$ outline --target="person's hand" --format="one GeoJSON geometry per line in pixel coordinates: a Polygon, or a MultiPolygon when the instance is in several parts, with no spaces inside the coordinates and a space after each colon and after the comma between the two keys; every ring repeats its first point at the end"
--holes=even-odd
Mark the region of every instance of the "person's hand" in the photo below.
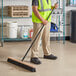
{"type": "Polygon", "coordinates": [[[58,7],[58,3],[55,4],[55,9],[59,8],[58,7]]]}
{"type": "Polygon", "coordinates": [[[43,21],[42,19],[42,23],[45,25],[49,22],[48,21],[44,19],[43,21]]]}

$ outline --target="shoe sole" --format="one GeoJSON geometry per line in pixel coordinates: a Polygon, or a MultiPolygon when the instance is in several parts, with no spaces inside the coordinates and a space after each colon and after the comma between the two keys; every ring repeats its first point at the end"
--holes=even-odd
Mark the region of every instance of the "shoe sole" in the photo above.
{"type": "Polygon", "coordinates": [[[44,59],[55,60],[58,58],[53,59],[49,58],[44,58],[44,59]]]}

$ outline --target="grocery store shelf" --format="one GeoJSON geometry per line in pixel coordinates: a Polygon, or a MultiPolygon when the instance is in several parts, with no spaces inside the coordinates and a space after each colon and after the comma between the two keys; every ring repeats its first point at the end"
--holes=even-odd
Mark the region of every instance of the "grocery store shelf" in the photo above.
{"type": "Polygon", "coordinates": [[[54,32],[49,32],[52,33],[64,33],[61,31],[56,32],[58,31],[56,31],[54,32]]]}
{"type": "Polygon", "coordinates": [[[13,41],[11,42],[16,41],[31,41],[31,39],[30,38],[26,39],[18,38],[4,38],[4,41],[13,41]]]}
{"type": "Polygon", "coordinates": [[[76,7],[76,5],[68,5],[65,7],[76,7]]]}
{"type": "MultiPolygon", "coordinates": [[[[3,16],[4,19],[28,19],[32,18],[32,16],[28,17],[15,17],[3,16]]],[[[0,18],[2,18],[1,15],[0,18]]]]}

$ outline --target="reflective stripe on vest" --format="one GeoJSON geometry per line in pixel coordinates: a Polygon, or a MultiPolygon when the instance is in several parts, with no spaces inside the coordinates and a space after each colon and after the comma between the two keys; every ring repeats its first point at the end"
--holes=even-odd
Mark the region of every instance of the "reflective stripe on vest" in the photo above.
{"type": "Polygon", "coordinates": [[[41,6],[41,10],[38,11],[42,12],[47,11],[51,11],[51,9],[45,9],[43,8],[43,4],[42,0],[40,0],[41,6]]]}
{"type": "Polygon", "coordinates": [[[38,11],[42,12],[47,11],[51,11],[51,9],[42,9],[38,11]]]}

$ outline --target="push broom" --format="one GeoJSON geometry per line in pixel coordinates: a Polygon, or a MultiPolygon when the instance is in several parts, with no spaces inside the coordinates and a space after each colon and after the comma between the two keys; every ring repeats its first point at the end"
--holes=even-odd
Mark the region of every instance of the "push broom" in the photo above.
{"type": "MultiPolygon", "coordinates": [[[[23,62],[25,58],[30,50],[32,46],[36,40],[38,36],[44,27],[44,25],[43,25],[37,34],[35,38],[32,42],[30,46],[22,59],[20,60],[15,59],[11,57],[8,57],[7,61],[18,66],[19,66],[32,72],[36,72],[36,70],[35,66],[32,65],[32,64],[25,62],[23,62]]],[[[47,20],[48,20],[54,10],[54,7],[53,9],[49,16],[47,20]]]]}

